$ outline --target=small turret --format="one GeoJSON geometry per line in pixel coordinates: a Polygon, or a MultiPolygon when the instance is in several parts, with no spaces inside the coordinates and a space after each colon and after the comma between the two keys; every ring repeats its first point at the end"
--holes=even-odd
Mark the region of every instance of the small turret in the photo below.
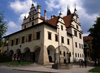
{"type": "Polygon", "coordinates": [[[38,3],[37,8],[37,12],[40,12],[41,7],[38,3]]]}
{"type": "Polygon", "coordinates": [[[59,16],[62,17],[62,14],[60,10],[59,16]]]}

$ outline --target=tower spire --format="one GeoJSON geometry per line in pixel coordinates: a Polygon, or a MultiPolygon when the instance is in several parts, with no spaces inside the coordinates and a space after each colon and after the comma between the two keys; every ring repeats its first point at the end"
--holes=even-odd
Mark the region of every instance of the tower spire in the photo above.
{"type": "Polygon", "coordinates": [[[70,15],[71,13],[70,9],[69,8],[69,4],[67,7],[67,15],[70,15]]]}

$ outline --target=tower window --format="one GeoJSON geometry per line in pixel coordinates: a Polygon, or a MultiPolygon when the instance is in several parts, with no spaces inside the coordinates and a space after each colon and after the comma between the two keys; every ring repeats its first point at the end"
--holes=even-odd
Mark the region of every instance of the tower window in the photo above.
{"type": "Polygon", "coordinates": [[[63,26],[61,24],[61,30],[63,30],[63,26]]]}
{"type": "Polygon", "coordinates": [[[65,52],[63,54],[65,57],[65,52]]]}
{"type": "Polygon", "coordinates": [[[75,53],[75,57],[77,57],[77,53],[75,53]]]}
{"type": "Polygon", "coordinates": [[[77,31],[74,30],[74,35],[77,36],[77,31]]]}
{"type": "Polygon", "coordinates": [[[76,25],[77,30],[78,29],[78,25],[76,25]]]}
{"type": "Polygon", "coordinates": [[[80,32],[79,35],[80,40],[82,38],[80,32]]]}
{"type": "Polygon", "coordinates": [[[64,37],[61,37],[61,42],[64,43],[64,37]]]}
{"type": "Polygon", "coordinates": [[[26,25],[25,24],[24,29],[26,29],[26,25]]]}
{"type": "Polygon", "coordinates": [[[34,22],[32,22],[32,27],[34,24],[34,22]]]}
{"type": "Polygon", "coordinates": [[[69,46],[69,39],[67,39],[67,43],[69,46]]]}
{"type": "Polygon", "coordinates": [[[34,20],[34,17],[31,18],[34,20]]]}

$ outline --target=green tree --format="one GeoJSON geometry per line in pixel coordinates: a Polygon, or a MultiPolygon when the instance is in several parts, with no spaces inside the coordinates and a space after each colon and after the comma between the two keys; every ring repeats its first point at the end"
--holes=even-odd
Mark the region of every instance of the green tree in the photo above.
{"type": "Polygon", "coordinates": [[[95,62],[95,66],[96,64],[97,59],[98,60],[98,64],[100,64],[99,62],[100,56],[100,16],[98,17],[97,18],[95,22],[96,23],[92,25],[94,26],[87,31],[91,33],[88,35],[93,37],[92,44],[93,53],[94,57],[93,55],[95,62]]]}
{"type": "Polygon", "coordinates": [[[3,44],[3,35],[6,33],[7,29],[7,21],[4,20],[4,17],[3,12],[0,12],[0,48],[3,44]]]}

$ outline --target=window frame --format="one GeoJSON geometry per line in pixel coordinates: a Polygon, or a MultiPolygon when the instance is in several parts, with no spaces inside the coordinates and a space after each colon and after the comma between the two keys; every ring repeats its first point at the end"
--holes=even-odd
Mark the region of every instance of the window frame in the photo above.
{"type": "Polygon", "coordinates": [[[52,40],[52,33],[50,32],[48,32],[48,39],[51,40],[52,40]]]}

